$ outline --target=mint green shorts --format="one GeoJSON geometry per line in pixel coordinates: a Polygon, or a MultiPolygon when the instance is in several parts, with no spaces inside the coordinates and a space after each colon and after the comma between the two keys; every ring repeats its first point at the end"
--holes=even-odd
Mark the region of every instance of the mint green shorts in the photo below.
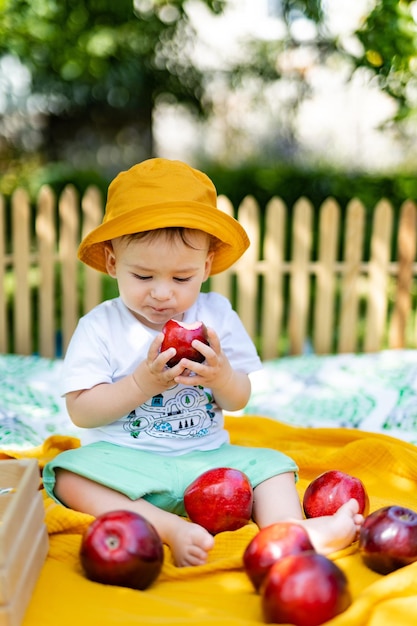
{"type": "Polygon", "coordinates": [[[254,489],[260,483],[276,475],[288,472],[294,472],[296,481],[298,467],[291,458],[275,449],[255,448],[225,444],[218,449],[207,451],[196,451],[178,456],[164,456],[140,450],[118,446],[107,442],[98,442],[62,452],[44,466],[43,481],[46,492],[56,501],[60,502],[54,494],[55,478],[55,469],[60,468],[73,472],[124,494],[132,500],[143,498],[160,508],[170,512],[185,516],[183,497],[185,489],[201,474],[207,470],[219,467],[230,467],[246,473],[254,489]]]}

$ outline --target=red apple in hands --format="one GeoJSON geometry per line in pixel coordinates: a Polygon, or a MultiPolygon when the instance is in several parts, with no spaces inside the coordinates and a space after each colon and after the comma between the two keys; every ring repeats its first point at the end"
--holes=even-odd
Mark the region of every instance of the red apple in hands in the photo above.
{"type": "Polygon", "coordinates": [[[290,624],[297,626],[319,626],[346,610],[351,602],[351,597],[346,576],[342,570],[332,561],[325,556],[312,552],[304,552],[285,556],[272,565],[265,578],[261,591],[262,611],[266,623],[290,624]]]}
{"type": "Polygon", "coordinates": [[[344,472],[336,470],[330,470],[321,474],[310,483],[305,491],[303,498],[303,506],[305,515],[309,518],[327,515],[333,515],[341,506],[352,498],[357,500],[359,505],[359,513],[366,515],[369,509],[369,499],[365,488],[361,480],[344,472]]]}
{"type": "Polygon", "coordinates": [[[409,508],[393,505],[380,508],[367,516],[359,532],[359,551],[364,562],[371,570],[384,575],[407,565],[417,560],[417,513],[409,508]]]}
{"type": "Polygon", "coordinates": [[[202,526],[214,535],[220,532],[236,530],[247,524],[251,517],[253,501],[253,489],[247,476],[239,470],[230,468],[216,468],[205,472],[195,479],[186,489],[184,493],[184,504],[188,517],[194,522],[202,526]]]}
{"type": "Polygon", "coordinates": [[[207,334],[207,329],[203,322],[199,321],[192,324],[188,324],[171,319],[164,326],[162,330],[164,337],[161,347],[161,351],[164,351],[171,347],[176,348],[176,354],[166,363],[170,368],[179,363],[182,358],[186,358],[200,363],[204,361],[205,357],[191,345],[192,341],[197,340],[209,345],[207,334]]]}
{"type": "Polygon", "coordinates": [[[290,554],[295,554],[307,551],[314,551],[313,545],[305,528],[298,524],[291,522],[278,522],[261,529],[250,542],[246,548],[243,557],[244,570],[258,592],[264,579],[271,566],[279,559],[290,554]]]}
{"type": "Polygon", "coordinates": [[[123,510],[119,510],[104,514],[96,518],[90,525],[83,536],[80,551],[80,560],[87,577],[91,580],[105,584],[127,587],[142,590],[146,589],[157,577],[161,570],[163,562],[163,547],[162,542],[155,528],[143,517],[133,512],[123,510]]]}

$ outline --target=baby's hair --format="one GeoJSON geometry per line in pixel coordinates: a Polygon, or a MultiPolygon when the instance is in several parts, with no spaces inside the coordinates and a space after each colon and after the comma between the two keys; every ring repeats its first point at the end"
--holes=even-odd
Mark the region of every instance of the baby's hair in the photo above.
{"type": "Polygon", "coordinates": [[[219,239],[212,235],[201,230],[184,227],[167,227],[125,235],[121,237],[129,242],[144,239],[152,241],[159,237],[162,233],[166,236],[170,242],[180,239],[186,246],[195,249],[197,248],[190,242],[190,234],[195,233],[204,233],[209,239],[209,252],[214,251],[218,248],[221,243],[219,239]]]}

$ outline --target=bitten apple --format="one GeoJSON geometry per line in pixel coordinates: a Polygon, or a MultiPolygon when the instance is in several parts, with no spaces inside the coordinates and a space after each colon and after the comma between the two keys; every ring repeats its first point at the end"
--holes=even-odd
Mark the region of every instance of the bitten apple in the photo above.
{"type": "Polygon", "coordinates": [[[215,468],[205,472],[195,479],[186,489],[184,493],[184,504],[187,514],[192,521],[202,526],[214,535],[220,532],[236,530],[247,524],[251,518],[253,502],[253,488],[246,474],[236,469],[230,468],[215,468]]]}
{"type": "Polygon", "coordinates": [[[283,557],[271,566],[261,588],[261,596],[263,616],[266,623],[291,624],[297,626],[318,626],[338,615],[348,608],[351,602],[351,596],[346,575],[334,562],[322,555],[312,552],[304,552],[283,557]]]}
{"type": "Polygon", "coordinates": [[[144,518],[136,513],[125,510],[117,510],[98,516],[90,525],[83,536],[80,551],[80,560],[85,573],[89,579],[100,583],[120,586],[143,590],[152,584],[159,574],[163,563],[163,547],[162,542],[155,528],[144,518]]]}
{"type": "Polygon", "coordinates": [[[296,523],[283,521],[268,526],[261,529],[249,543],[244,552],[243,559],[244,569],[249,578],[258,592],[264,579],[271,566],[279,559],[290,554],[295,554],[307,551],[315,551],[308,534],[304,527],[296,523]]]}
{"type": "Polygon", "coordinates": [[[359,513],[365,516],[368,512],[369,508],[369,498],[364,485],[360,479],[344,472],[336,470],[329,470],[316,477],[306,488],[303,498],[303,506],[305,515],[309,518],[327,515],[332,515],[346,502],[353,498],[357,500],[359,504],[359,513]]]}
{"type": "Polygon", "coordinates": [[[364,562],[369,568],[376,572],[384,575],[407,565],[417,560],[417,512],[405,507],[393,505],[380,508],[367,516],[359,532],[359,551],[364,562]]]}
{"type": "Polygon", "coordinates": [[[194,340],[198,340],[209,346],[207,333],[207,329],[204,323],[200,321],[190,324],[185,323],[171,319],[164,326],[162,330],[164,337],[161,347],[161,351],[164,351],[171,347],[176,348],[176,354],[166,363],[170,368],[179,363],[182,358],[186,358],[201,363],[205,358],[201,352],[200,352],[191,345],[194,340]]]}

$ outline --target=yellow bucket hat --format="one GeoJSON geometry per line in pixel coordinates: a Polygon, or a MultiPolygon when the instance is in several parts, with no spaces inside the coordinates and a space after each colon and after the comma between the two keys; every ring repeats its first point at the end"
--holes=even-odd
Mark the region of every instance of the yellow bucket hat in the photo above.
{"type": "Polygon", "coordinates": [[[79,246],[78,257],[82,262],[106,274],[104,243],[120,236],[169,227],[182,227],[201,230],[216,237],[221,243],[216,249],[211,271],[211,275],[225,270],[238,260],[249,246],[249,240],[245,231],[238,221],[217,208],[217,193],[212,181],[203,173],[180,161],[155,158],[144,161],[121,173],[109,185],[105,214],[102,223],[85,237],[79,246]]]}

